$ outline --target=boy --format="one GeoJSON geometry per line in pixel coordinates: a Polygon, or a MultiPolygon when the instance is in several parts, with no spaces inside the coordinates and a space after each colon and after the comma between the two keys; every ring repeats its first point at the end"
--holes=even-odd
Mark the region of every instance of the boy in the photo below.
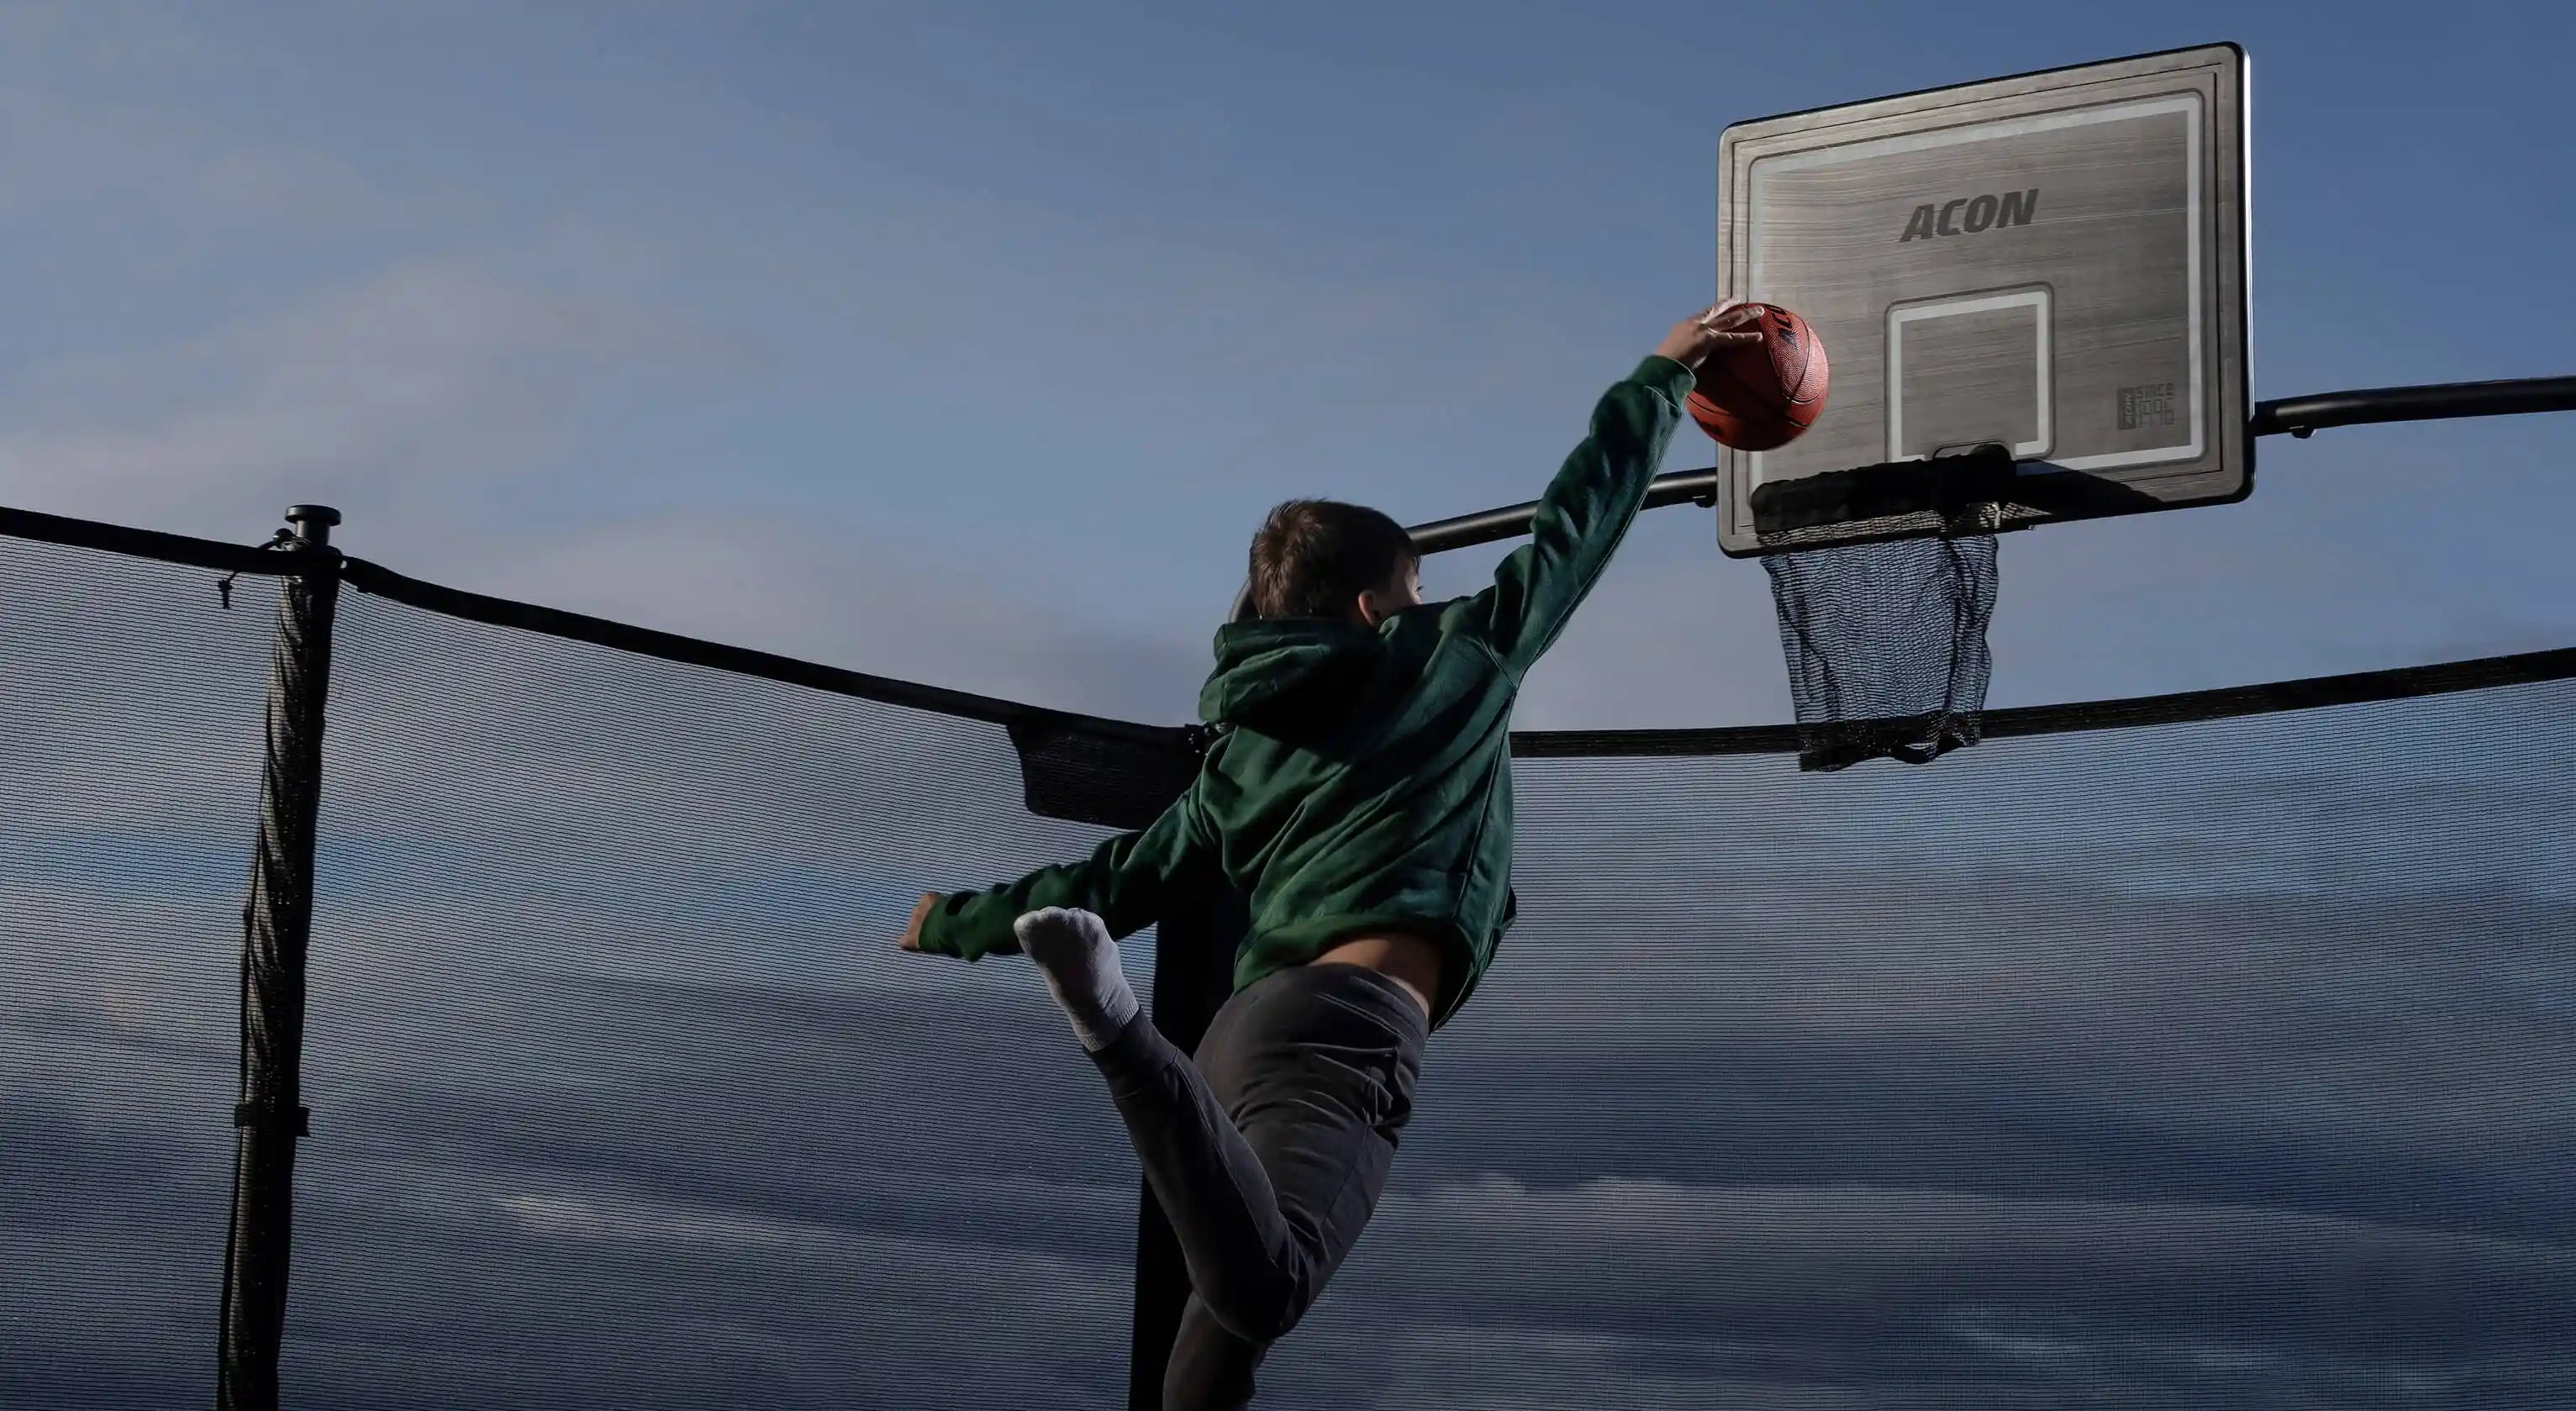
{"type": "Polygon", "coordinates": [[[1308,1310],[1367,1222],[1410,1114],[1423,1041],[1464,1004],[1513,918],[1508,718],[1519,683],[1588,592],[1640,508],[1701,364],[1723,346],[1759,341],[1750,309],[1730,301],[1685,320],[1594,408],[1591,428],[1539,501],[1531,536],[1476,597],[1424,607],[1416,549],[1400,524],[1374,511],[1324,502],[1292,502],[1273,512],[1250,552],[1254,619],[1221,628],[1200,713],[1221,731],[1191,788],[1146,830],[1109,839],[1087,862],[1048,868],[992,892],[923,896],[901,947],[969,959],[1018,949],[1033,961],[1103,1075],[1185,1257],[1193,1285],[1165,1378],[1169,1411],[1248,1406],[1257,1362],[1308,1310]],[[1209,869],[1249,897],[1252,923],[1236,955],[1233,995],[1213,1019],[1193,1063],[1159,1034],[1122,976],[1115,940],[1152,924],[1167,886],[1209,869]]]}

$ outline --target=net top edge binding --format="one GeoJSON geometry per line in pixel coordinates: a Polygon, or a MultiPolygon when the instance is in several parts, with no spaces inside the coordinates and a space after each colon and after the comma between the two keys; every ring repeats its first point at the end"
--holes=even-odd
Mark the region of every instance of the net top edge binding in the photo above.
{"type": "MultiPolygon", "coordinates": [[[[0,507],[0,535],[229,572],[285,577],[335,570],[351,587],[431,612],[585,642],[607,648],[985,723],[1091,732],[1144,744],[1194,748],[1206,737],[1199,726],[1160,726],[1043,707],[866,673],[432,584],[364,560],[326,552],[294,553],[0,507]]],[[[2009,738],[2186,723],[2368,703],[2576,678],[2576,646],[2442,663],[2148,696],[1991,710],[1982,714],[1984,738],[2009,738]]],[[[1800,726],[1761,725],[1696,728],[1513,732],[1514,754],[1529,758],[1794,754],[1800,747],[1800,726]]]]}

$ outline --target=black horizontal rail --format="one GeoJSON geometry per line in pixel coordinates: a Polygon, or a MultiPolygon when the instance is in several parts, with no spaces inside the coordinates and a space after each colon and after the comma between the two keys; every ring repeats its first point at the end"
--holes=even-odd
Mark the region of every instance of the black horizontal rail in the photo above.
{"type": "Polygon", "coordinates": [[[310,552],[294,553],[0,506],[0,537],[52,543],[225,572],[283,577],[333,572],[352,588],[437,613],[884,703],[1040,732],[1067,729],[1160,745],[1179,738],[1181,731],[1023,704],[940,687],[898,680],[424,582],[363,559],[310,552]]]}
{"type": "Polygon", "coordinates": [[[2554,377],[2342,391],[2259,403],[2249,421],[2254,435],[2288,434],[2303,439],[2316,430],[2343,426],[2555,412],[2576,410],[2576,377],[2554,377]]]}
{"type": "Polygon", "coordinates": [[[0,508],[0,536],[102,551],[232,573],[283,576],[301,575],[328,568],[329,555],[279,553],[270,549],[9,508],[0,508]]]}
{"type": "Polygon", "coordinates": [[[811,688],[882,703],[1029,730],[1072,727],[1096,734],[1158,744],[1180,741],[1182,731],[1044,708],[961,691],[866,674],[775,654],[466,591],[414,579],[363,559],[349,558],[342,565],[343,580],[360,591],[452,617],[539,633],[670,661],[811,688]]]}
{"type": "MultiPolygon", "coordinates": [[[[2576,376],[2342,391],[2258,403],[2248,425],[2255,436],[2287,434],[2302,438],[2314,431],[2339,426],[2523,414],[2576,410],[2576,376]]],[[[1427,555],[1514,537],[1528,531],[1538,504],[1533,501],[1422,524],[1409,530],[1419,550],[1427,555]]],[[[1662,475],[1652,482],[1645,505],[1649,509],[1688,502],[1712,507],[1719,482],[1719,469],[1711,467],[1662,475]]]]}
{"type": "MultiPolygon", "coordinates": [[[[1509,538],[1528,531],[1539,502],[1532,501],[1415,526],[1408,530],[1418,550],[1427,555],[1509,538]]],[[[1719,483],[1719,470],[1713,467],[1659,476],[1650,486],[1644,507],[1648,510],[1687,502],[1713,508],[1719,483]]]]}
{"type": "MultiPolygon", "coordinates": [[[[2576,647],[2435,664],[2150,696],[1983,711],[1980,737],[1990,739],[2188,724],[2248,716],[2400,700],[2576,678],[2576,647]]],[[[1792,724],[1738,727],[1513,732],[1512,753],[1515,758],[1591,758],[1793,754],[1801,747],[1800,730],[1792,724]]]]}

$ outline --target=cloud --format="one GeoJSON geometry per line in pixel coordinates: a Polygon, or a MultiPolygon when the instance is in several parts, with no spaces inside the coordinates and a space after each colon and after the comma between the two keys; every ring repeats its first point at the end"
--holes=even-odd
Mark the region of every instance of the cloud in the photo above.
{"type": "MultiPolygon", "coordinates": [[[[2496,1233],[2505,1203],[2555,1224],[2498,1156],[2523,1112],[2408,1095],[2387,1021],[2347,1033],[2349,1092],[2300,1106],[2172,1058],[2218,1037],[2192,1021],[2231,990],[2230,970],[2108,930],[2043,971],[2016,962],[2010,929],[1960,938],[1876,935],[1829,912],[1813,924],[1836,941],[1746,953],[1683,934],[1647,947],[1537,919],[1462,1027],[1442,1037],[1385,1211],[1325,1306],[1266,1372],[1283,1406],[1544,1405],[1578,1397],[1685,1406],[1756,1388],[1786,1404],[2025,1404],[2096,1392],[2250,1407],[2297,1395],[2368,1407],[2408,1386],[2482,1386],[2500,1406],[2563,1393],[2563,1251],[2496,1233]],[[2398,1131],[2365,1167],[2337,1165],[2357,1133],[2283,1135],[2283,1122],[2336,1111],[2442,1120],[2438,1135],[2398,1131]],[[2267,1202],[2192,1192],[2193,1165],[2273,1185],[2267,1202]],[[2322,1212],[2364,1181],[2386,1195],[2381,1218],[2322,1212]],[[1840,988],[1865,1011],[1840,1024],[1813,997],[1840,988]]],[[[354,789],[338,835],[401,889],[336,886],[317,949],[308,1082],[318,1133],[307,1149],[293,1373],[315,1395],[358,1406],[425,1375],[484,1404],[678,1404],[726,1383],[787,1406],[873,1395],[919,1404],[1116,1404],[1133,1171],[1094,1081],[1017,968],[940,966],[896,984],[898,959],[872,948],[795,978],[758,957],[810,932],[804,895],[710,885],[805,828],[793,811],[710,852],[654,833],[652,809],[600,809],[550,896],[520,892],[511,794],[483,795],[488,855],[462,848],[438,777],[389,771],[354,789]],[[419,852],[397,868],[364,856],[390,846],[419,852]],[[721,937],[692,923],[732,907],[721,937]]],[[[85,1151],[111,1102],[82,1124],[13,1132],[51,1173],[141,1164],[85,1151]]],[[[2288,948],[2330,930],[2256,931],[2316,968],[2251,978],[2292,992],[2379,948],[2288,948]]],[[[2478,995],[2467,960],[2416,971],[2415,1019],[2478,995]]],[[[1991,897],[1997,916],[2102,918],[2065,888],[1991,897]]],[[[19,1250],[49,1280],[104,1256],[37,1243],[19,1250]]],[[[142,1266],[89,1284],[142,1297],[178,1276],[142,1266]]],[[[1578,903],[1628,889],[1634,875],[1605,866],[1578,903]]],[[[2173,935],[2203,945],[2205,914],[2175,911],[2173,935]]],[[[32,1228],[66,1224],[52,1199],[24,1207],[32,1228]]],[[[2485,935],[2449,933],[2464,955],[2493,955],[2485,935]]],[[[29,941],[63,929],[25,905],[29,941]]]]}
{"type": "Polygon", "coordinates": [[[453,515],[459,485],[504,480],[556,441],[571,405],[608,367],[698,360],[709,347],[684,328],[635,310],[522,290],[467,266],[433,261],[400,267],[315,297],[296,309],[204,337],[143,362],[117,357],[59,376],[42,394],[20,390],[20,430],[0,439],[0,496],[26,506],[80,508],[115,502],[121,518],[162,527],[238,526],[246,508],[288,496],[430,503],[453,515]]]}
{"type": "Polygon", "coordinates": [[[1546,1190],[1492,1178],[1391,1195],[1327,1304],[1266,1368],[1285,1405],[1538,1407],[1613,1398],[1618,1405],[1706,1406],[1759,1389],[1767,1406],[2064,1405],[2070,1397],[2112,1404],[2399,1406],[2441,1389],[2517,1406],[2545,1405],[2576,1373],[2561,1351],[2576,1309],[2555,1294],[2571,1274],[2564,1248],[2254,1210],[1869,1189],[1718,1187],[1608,1179],[1546,1190]],[[1396,1347],[1362,1364],[1343,1352],[1378,1328],[1396,1347]]]}
{"type": "MultiPolygon", "coordinates": [[[[1758,565],[1725,560],[1716,549],[1714,526],[1706,512],[1666,511],[1643,514],[1561,637],[1526,679],[1514,712],[1514,728],[1526,730],[1687,728],[1768,723],[1789,718],[1788,682],[1764,577],[1758,565]]],[[[1443,598],[1480,592],[1514,542],[1443,553],[1424,565],[1425,592],[1443,598]]],[[[1667,472],[1706,465],[1701,446],[1677,446],[1664,462],[1667,472]]],[[[1534,498],[1545,482],[1534,479],[1510,499],[1534,498]]]]}
{"type": "MultiPolygon", "coordinates": [[[[185,229],[199,257],[250,236],[274,236],[308,247],[363,234],[398,238],[403,227],[457,226],[479,214],[472,203],[456,196],[390,188],[349,158],[319,145],[245,133],[206,120],[204,112],[109,99],[92,92],[73,99],[59,72],[0,77],[0,157],[8,176],[0,186],[0,218],[29,223],[40,213],[53,228],[97,223],[185,229]]],[[[95,51],[74,62],[158,66],[129,44],[121,59],[95,51]]]]}
{"type": "MultiPolygon", "coordinates": [[[[288,1378],[304,1395],[341,1405],[399,1405],[426,1381],[481,1404],[688,1405],[764,1387],[770,1405],[840,1404],[852,1391],[934,1406],[1115,1404],[1100,1388],[1123,1380],[1125,1285],[1139,1187],[1104,1094],[1024,968],[896,957],[873,937],[860,968],[910,976],[873,993],[736,976],[704,934],[627,939],[623,963],[596,958],[622,918],[610,907],[596,930],[553,928],[551,956],[530,956],[531,929],[477,923],[412,899],[328,908],[315,937],[303,1089],[316,1126],[301,1150],[288,1378]],[[649,960],[658,980],[599,979],[649,960]]],[[[63,1406],[112,1405],[121,1385],[202,1390],[230,1172],[232,973],[206,906],[119,913],[72,898],[14,894],[0,923],[0,965],[24,981],[0,1009],[0,1131],[13,1173],[0,1239],[22,1273],[0,1297],[14,1355],[0,1362],[0,1400],[61,1393],[63,1406]],[[117,1367],[117,1378],[69,1388],[42,1379],[47,1370],[117,1367]],[[183,966],[154,937],[201,937],[183,966]]]]}
{"type": "MultiPolygon", "coordinates": [[[[347,1128],[318,1134],[302,1150],[295,1293],[282,1369],[294,1398],[361,1408],[415,1404],[422,1386],[481,1405],[675,1407],[754,1398],[769,1406],[827,1406],[880,1397],[933,1408],[1031,1404],[1109,1407],[1124,1379],[1125,1231],[1132,1227],[1134,1187],[1034,1191],[1102,1240],[1076,1255],[1021,1248],[1015,1228],[980,1238],[970,1223],[912,1235],[872,1230],[873,1213],[912,1205],[912,1187],[874,1173],[844,1173],[844,1207],[828,1220],[797,1220],[651,1197],[610,1179],[354,1149],[347,1128]]],[[[0,1393],[58,1392],[61,1407],[118,1406],[136,1382],[200,1396],[211,1379],[214,1277],[220,1268],[222,1198],[159,1205],[87,1200],[109,1218],[103,1226],[76,1217],[84,1196],[68,1184],[37,1182],[0,1219],[0,1241],[40,1299],[11,1300],[12,1358],[0,1363],[0,1393]],[[114,1378],[63,1387],[50,1372],[114,1367],[114,1378]]],[[[106,1174],[133,1170],[131,1137],[92,1131],[78,1142],[106,1174]]],[[[64,1143],[54,1143],[48,1161],[68,1165],[64,1143]]]]}
{"type": "Polygon", "coordinates": [[[0,823],[0,833],[20,832],[16,855],[23,866],[66,860],[103,847],[108,860],[130,847],[153,863],[70,879],[124,887],[181,864],[178,850],[218,844],[230,850],[228,862],[246,866],[257,793],[275,584],[253,577],[237,582],[231,611],[219,607],[217,573],[13,540],[0,540],[0,662],[0,717],[10,741],[7,777],[21,782],[28,795],[0,823]]]}
{"type": "Polygon", "coordinates": [[[486,568],[481,585],[504,595],[742,646],[1040,705],[1163,724],[1195,720],[1198,687],[1212,664],[1206,644],[1106,626],[1063,599],[1028,600],[987,586],[980,568],[926,546],[875,535],[843,536],[783,515],[718,512],[613,522],[575,533],[559,544],[532,546],[486,568]]]}

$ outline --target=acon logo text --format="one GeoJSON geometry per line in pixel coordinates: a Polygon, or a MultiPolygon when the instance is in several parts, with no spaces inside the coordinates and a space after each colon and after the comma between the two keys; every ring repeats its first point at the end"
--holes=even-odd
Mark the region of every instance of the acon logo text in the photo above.
{"type": "Polygon", "coordinates": [[[1956,198],[1941,204],[1916,205],[1900,238],[1900,243],[1981,233],[1988,230],[2029,224],[2034,219],[2040,192],[2035,188],[2020,191],[1956,198]]]}

